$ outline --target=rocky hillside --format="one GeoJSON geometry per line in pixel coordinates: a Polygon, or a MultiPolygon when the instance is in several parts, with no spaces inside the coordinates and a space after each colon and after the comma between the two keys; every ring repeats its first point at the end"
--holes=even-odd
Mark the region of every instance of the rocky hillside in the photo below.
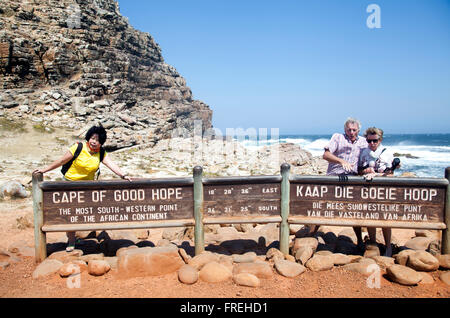
{"type": "Polygon", "coordinates": [[[10,119],[20,118],[47,126],[70,128],[78,130],[101,121],[109,131],[108,149],[118,149],[140,144],[152,144],[161,139],[169,136],[174,129],[181,128],[192,130],[194,120],[203,120],[203,131],[211,127],[212,112],[206,104],[193,98],[192,93],[185,80],[173,67],[165,63],[159,46],[150,35],[132,28],[125,17],[121,16],[117,1],[111,0],[0,0],[0,115],[10,119]]]}

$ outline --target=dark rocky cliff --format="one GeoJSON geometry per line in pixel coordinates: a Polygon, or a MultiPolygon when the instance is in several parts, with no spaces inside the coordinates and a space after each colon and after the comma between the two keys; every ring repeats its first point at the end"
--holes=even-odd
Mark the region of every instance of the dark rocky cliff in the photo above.
{"type": "Polygon", "coordinates": [[[202,120],[204,130],[211,127],[212,112],[206,104],[193,98],[192,93],[185,80],[173,67],[165,63],[159,46],[150,35],[132,28],[125,17],[121,16],[117,2],[113,0],[0,0],[0,116],[11,118],[19,117],[46,125],[79,129],[100,121],[110,130],[109,147],[118,149],[138,144],[152,144],[156,141],[169,136],[174,129],[182,127],[192,131],[194,120],[202,120]]]}

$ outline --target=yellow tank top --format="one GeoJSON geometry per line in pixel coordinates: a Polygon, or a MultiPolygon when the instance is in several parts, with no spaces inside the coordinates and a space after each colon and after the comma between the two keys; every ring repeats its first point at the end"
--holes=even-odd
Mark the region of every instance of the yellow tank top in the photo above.
{"type": "MultiPolygon", "coordinates": [[[[83,142],[82,150],[79,155],[74,161],[68,171],[66,172],[65,177],[66,178],[73,181],[88,180],[95,180],[95,174],[99,167],[100,163],[100,152],[95,153],[91,155],[88,148],[86,142],[83,142]]],[[[74,155],[78,145],[76,142],[74,145],[69,148],[69,151],[74,155]]],[[[106,157],[106,151],[104,155],[106,157]]]]}

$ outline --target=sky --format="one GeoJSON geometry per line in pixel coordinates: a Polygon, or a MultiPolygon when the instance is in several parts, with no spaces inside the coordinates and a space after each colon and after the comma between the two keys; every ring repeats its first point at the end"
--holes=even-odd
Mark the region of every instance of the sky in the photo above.
{"type": "Polygon", "coordinates": [[[167,0],[163,1],[145,0],[118,0],[121,13],[135,29],[149,33],[160,46],[165,62],[175,67],[192,91],[194,99],[201,100],[213,110],[212,124],[224,133],[227,128],[242,129],[278,128],[281,134],[330,134],[343,131],[343,124],[349,116],[361,120],[363,130],[370,126],[381,127],[386,134],[403,133],[450,133],[450,0],[388,0],[384,1],[334,0],[307,1],[297,0],[266,1],[262,0],[167,0]]]}

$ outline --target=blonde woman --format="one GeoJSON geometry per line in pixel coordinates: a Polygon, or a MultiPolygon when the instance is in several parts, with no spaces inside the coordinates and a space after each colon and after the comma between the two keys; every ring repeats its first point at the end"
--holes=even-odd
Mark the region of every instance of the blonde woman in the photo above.
{"type": "MultiPolygon", "coordinates": [[[[368,144],[368,148],[362,150],[360,154],[358,165],[359,166],[358,170],[367,180],[371,180],[374,176],[385,176],[392,175],[394,170],[398,164],[398,162],[394,162],[393,154],[382,145],[383,135],[383,130],[375,127],[371,127],[366,130],[364,135],[368,144]]],[[[385,256],[392,256],[391,237],[391,228],[382,228],[383,234],[385,241],[386,249],[385,256]]],[[[376,228],[370,228],[369,226],[368,230],[370,243],[376,244],[376,228]]]]}

